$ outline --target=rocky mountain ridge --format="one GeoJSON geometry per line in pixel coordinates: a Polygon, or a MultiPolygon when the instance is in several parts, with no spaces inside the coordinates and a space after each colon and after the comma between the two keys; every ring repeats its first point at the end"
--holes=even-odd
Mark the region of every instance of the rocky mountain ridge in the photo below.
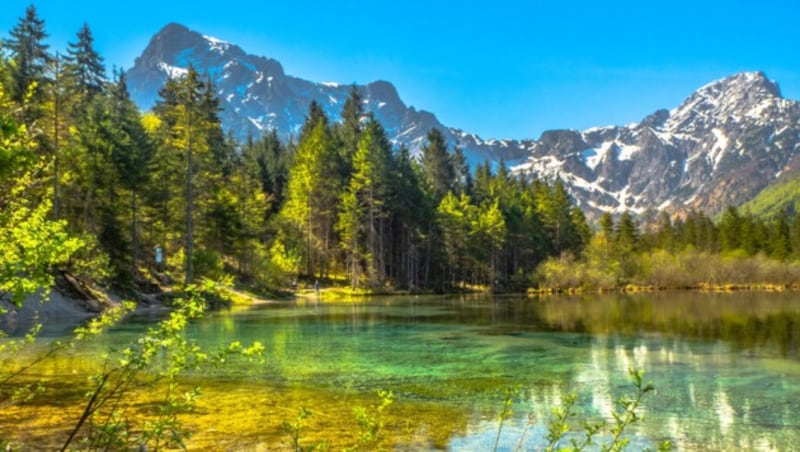
{"type": "MultiPolygon", "coordinates": [[[[158,98],[158,91],[168,78],[183,75],[190,64],[202,74],[207,74],[216,86],[223,110],[221,118],[225,127],[231,129],[237,138],[242,139],[251,133],[257,136],[274,128],[283,139],[297,134],[305,118],[311,100],[316,101],[333,121],[337,121],[352,86],[333,82],[315,83],[286,74],[281,64],[276,60],[247,54],[237,46],[191,30],[182,25],[173,23],[166,26],[152,38],[146,49],[127,73],[128,86],[134,101],[144,110],[151,108],[158,98]]],[[[484,142],[476,136],[442,125],[432,113],[406,105],[401,99],[395,87],[387,81],[376,81],[358,87],[362,94],[365,110],[373,113],[386,129],[394,144],[405,144],[414,154],[419,151],[429,130],[434,127],[442,130],[451,145],[459,144],[463,147],[469,161],[473,164],[502,157],[508,160],[524,158],[522,149],[507,142],[484,142]]]]}
{"type": "MultiPolygon", "coordinates": [[[[405,144],[414,154],[419,152],[428,131],[434,127],[441,129],[451,145],[461,145],[471,165],[486,161],[507,163],[515,174],[564,181],[571,194],[590,215],[628,211],[641,213],[650,208],[680,213],[695,209],[714,214],[729,204],[741,205],[772,183],[800,172],[800,104],[782,97],[779,87],[759,71],[730,75],[698,89],[673,111],[659,110],[635,124],[576,130],[546,130],[538,140],[485,140],[471,133],[442,125],[433,114],[404,104],[393,84],[382,80],[359,86],[366,111],[372,112],[383,124],[394,144],[405,144]]],[[[223,125],[241,139],[251,133],[257,135],[275,128],[283,139],[297,133],[304,120],[310,101],[317,101],[335,122],[351,87],[335,83],[316,83],[287,75],[278,60],[250,55],[235,45],[196,32],[178,24],[169,24],[154,36],[127,76],[131,95],[142,109],[150,109],[157,99],[159,89],[168,78],[182,75],[190,64],[214,82],[221,100],[223,125]]]]}
{"type": "Polygon", "coordinates": [[[728,205],[741,205],[769,185],[800,170],[800,103],[782,98],[777,85],[760,72],[737,74],[711,83],[699,89],[672,111],[660,110],[638,123],[622,127],[605,127],[578,131],[566,130],[545,132],[540,140],[531,143],[529,160],[513,168],[514,172],[544,178],[558,177],[565,181],[573,195],[590,211],[620,212],[626,210],[641,213],[650,208],[678,213],[693,209],[714,214],[728,205]]]}

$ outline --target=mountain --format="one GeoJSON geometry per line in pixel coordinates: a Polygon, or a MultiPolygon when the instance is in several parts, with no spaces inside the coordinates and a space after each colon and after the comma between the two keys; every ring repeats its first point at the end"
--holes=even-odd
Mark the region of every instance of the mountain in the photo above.
{"type": "MultiPolygon", "coordinates": [[[[126,75],[131,96],[141,109],[148,110],[156,103],[159,90],[168,77],[175,77],[185,73],[190,64],[202,74],[207,74],[216,85],[223,109],[221,116],[224,127],[232,130],[237,138],[242,139],[251,133],[257,136],[273,128],[284,138],[297,134],[308,112],[308,106],[312,100],[317,101],[332,120],[337,121],[352,86],[335,83],[314,83],[286,74],[281,64],[276,60],[247,54],[240,47],[188,29],[182,25],[173,23],[166,26],[153,37],[144,51],[126,75]]],[[[442,125],[433,114],[404,104],[393,84],[385,81],[376,81],[358,87],[363,97],[365,110],[372,113],[382,123],[394,144],[406,144],[413,154],[418,153],[429,130],[435,127],[441,129],[450,144],[462,146],[470,163],[475,164],[485,160],[496,161],[501,158],[511,161],[523,159],[524,153],[517,141],[483,141],[476,136],[442,125]]]]}
{"type": "MultiPolygon", "coordinates": [[[[800,105],[782,97],[778,85],[759,72],[737,74],[708,84],[690,95],[680,106],[670,111],[659,110],[635,124],[578,130],[546,130],[538,140],[484,140],[474,134],[442,125],[433,114],[404,104],[393,84],[380,80],[359,87],[366,109],[382,122],[394,144],[406,144],[414,154],[418,153],[428,131],[434,127],[441,129],[451,145],[461,145],[472,165],[488,160],[497,163],[505,160],[515,174],[550,179],[560,178],[581,207],[594,217],[603,212],[621,213],[626,210],[641,213],[650,208],[679,214],[695,208],[713,215],[728,205],[743,205],[766,187],[800,173],[800,105]]],[[[150,109],[157,99],[158,91],[168,77],[181,76],[191,64],[215,83],[221,101],[223,125],[240,138],[275,128],[284,139],[299,132],[311,101],[317,101],[335,122],[351,87],[334,83],[316,83],[287,75],[278,60],[248,54],[235,45],[190,30],[179,24],[168,24],[155,36],[127,74],[130,92],[141,109],[150,109]]]]}
{"type": "Polygon", "coordinates": [[[527,161],[513,168],[513,172],[543,178],[561,178],[581,205],[591,212],[621,212],[625,210],[641,213],[650,208],[681,214],[692,209],[712,214],[719,212],[728,205],[740,205],[751,199],[768,186],[797,174],[800,169],[800,103],[782,98],[778,85],[759,72],[737,74],[711,83],[697,90],[677,108],[670,111],[659,110],[638,123],[622,127],[594,128],[582,131],[562,130],[545,132],[540,139],[527,145],[530,154],[527,161]]]}

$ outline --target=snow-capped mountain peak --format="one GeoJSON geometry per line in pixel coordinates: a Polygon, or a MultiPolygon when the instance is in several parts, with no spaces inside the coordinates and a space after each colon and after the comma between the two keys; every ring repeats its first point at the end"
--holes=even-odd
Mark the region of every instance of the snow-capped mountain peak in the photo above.
{"type": "MultiPolygon", "coordinates": [[[[382,122],[393,143],[406,145],[414,153],[419,152],[431,127],[440,128],[451,145],[461,146],[472,165],[488,160],[496,165],[505,160],[516,174],[549,179],[561,178],[581,206],[591,213],[632,211],[639,212],[652,208],[678,212],[694,209],[715,213],[729,204],[742,204],[778,178],[800,173],[800,108],[797,102],[782,98],[779,87],[760,72],[742,72],[704,85],[673,110],[659,110],[635,124],[591,128],[583,131],[561,130],[545,131],[538,140],[485,140],[469,132],[442,125],[433,114],[406,105],[393,85],[385,80],[358,86],[366,109],[382,122]]],[[[191,65],[214,81],[221,101],[223,125],[240,138],[274,129],[285,138],[297,133],[305,119],[310,101],[318,102],[333,121],[337,121],[351,86],[334,82],[315,83],[287,75],[278,60],[250,55],[234,44],[196,32],[178,24],[169,24],[154,36],[127,76],[131,94],[141,108],[148,109],[156,102],[159,90],[168,77],[181,77],[191,65]]]]}
{"type": "Polygon", "coordinates": [[[679,106],[670,111],[660,110],[638,123],[623,127],[592,128],[582,132],[554,131],[543,134],[529,160],[514,168],[516,172],[539,177],[560,178],[569,186],[573,195],[587,208],[595,212],[643,212],[649,208],[679,212],[695,209],[715,213],[729,204],[738,205],[748,200],[778,178],[800,168],[797,152],[800,145],[800,107],[797,102],[782,98],[777,84],[771,81],[761,72],[744,72],[709,83],[693,93],[679,106]]]}
{"type": "Polygon", "coordinates": [[[769,81],[762,72],[744,72],[709,83],[698,90],[681,105],[670,112],[670,119],[664,126],[669,131],[685,130],[687,125],[692,124],[698,127],[708,126],[710,119],[717,123],[724,122],[740,123],[747,118],[760,118],[765,110],[783,104],[779,87],[773,82],[769,81]]]}
{"type": "MultiPolygon", "coordinates": [[[[221,118],[225,127],[231,129],[239,139],[251,133],[257,135],[274,128],[284,138],[297,133],[305,119],[310,101],[317,101],[334,122],[338,119],[351,87],[337,82],[315,83],[286,75],[280,63],[273,59],[248,54],[232,43],[193,31],[182,25],[173,23],[166,26],[153,37],[145,50],[128,73],[129,88],[135,101],[144,110],[151,108],[157,100],[159,89],[168,78],[183,76],[190,64],[202,74],[207,74],[216,86],[223,110],[221,118]]],[[[462,136],[459,130],[443,126],[433,114],[406,106],[395,87],[389,81],[376,81],[358,87],[363,97],[365,110],[373,113],[383,124],[394,144],[405,144],[414,153],[419,151],[429,130],[435,127],[442,130],[451,145],[461,145],[471,163],[489,160],[522,158],[523,151],[518,144],[503,146],[499,153],[494,152],[494,147],[473,136],[462,136]]]]}

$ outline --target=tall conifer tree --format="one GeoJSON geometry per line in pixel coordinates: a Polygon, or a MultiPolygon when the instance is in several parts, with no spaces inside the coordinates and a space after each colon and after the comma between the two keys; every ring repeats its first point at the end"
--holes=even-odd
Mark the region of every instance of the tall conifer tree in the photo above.
{"type": "Polygon", "coordinates": [[[41,115],[39,109],[44,98],[47,70],[52,57],[48,52],[48,45],[43,42],[48,36],[45,30],[45,21],[38,16],[34,5],[30,5],[26,10],[24,17],[20,18],[17,24],[10,32],[10,38],[2,41],[3,46],[8,50],[14,63],[11,67],[12,83],[10,93],[11,100],[21,105],[25,105],[26,97],[29,90],[33,89],[33,99],[34,105],[26,109],[26,123],[36,119],[41,115]]]}
{"type": "Polygon", "coordinates": [[[348,265],[351,275],[351,285],[357,287],[362,265],[371,285],[382,284],[385,278],[386,257],[385,253],[384,232],[387,228],[388,213],[386,203],[390,188],[391,146],[383,128],[374,118],[370,118],[360,139],[353,161],[354,172],[343,197],[338,226],[342,239],[342,243],[348,255],[348,265]]]}
{"type": "Polygon", "coordinates": [[[103,59],[94,48],[94,40],[88,24],[84,24],[77,34],[77,42],[68,44],[67,54],[64,59],[65,63],[64,67],[65,75],[69,78],[81,100],[85,101],[104,91],[106,82],[106,74],[103,59]]]}
{"type": "Polygon", "coordinates": [[[329,272],[335,244],[333,230],[335,224],[337,203],[340,187],[338,155],[328,121],[318,104],[312,102],[309,108],[309,114],[302,128],[288,182],[287,200],[281,213],[284,223],[294,229],[295,243],[301,243],[305,272],[309,276],[316,274],[324,276],[329,272]]]}
{"type": "Polygon", "coordinates": [[[429,188],[437,203],[454,187],[456,172],[453,166],[453,162],[448,153],[447,144],[444,136],[439,129],[434,128],[430,130],[427,136],[427,142],[422,149],[421,164],[425,180],[429,188]]]}

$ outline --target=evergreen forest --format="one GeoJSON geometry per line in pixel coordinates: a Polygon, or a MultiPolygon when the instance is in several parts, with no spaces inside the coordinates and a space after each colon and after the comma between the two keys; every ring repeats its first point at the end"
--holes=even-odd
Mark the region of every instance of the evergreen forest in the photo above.
{"type": "Polygon", "coordinates": [[[67,274],[131,293],[156,280],[187,284],[202,278],[225,280],[265,293],[284,290],[297,280],[334,282],[361,291],[453,291],[480,288],[502,291],[524,291],[530,288],[617,287],[630,283],[663,287],[693,287],[700,283],[782,283],[796,280],[794,262],[800,255],[800,212],[787,211],[759,218],[731,207],[716,219],[697,212],[682,216],[653,213],[605,215],[593,226],[559,180],[538,180],[512,174],[503,162],[468,166],[462,150],[449,144],[439,130],[430,130],[418,154],[392,144],[381,124],[364,110],[360,92],[353,86],[337,123],[312,102],[299,134],[283,142],[274,131],[238,142],[221,126],[219,101],[209,77],[190,67],[185,76],[167,81],[153,110],[141,113],[130,99],[123,70],[107,71],[88,25],[81,27],[64,53],[50,51],[45,23],[32,5],[2,43],[0,66],[0,266],[2,289],[16,300],[56,274],[67,274]],[[709,275],[709,259],[729,271],[709,275]],[[164,268],[155,268],[156,249],[165,256],[164,268]]]}
{"type": "Polygon", "coordinates": [[[716,294],[680,301],[674,293],[654,302],[617,293],[604,297],[370,296],[475,292],[532,294],[584,291],[800,289],[800,213],[790,201],[794,185],[766,192],[756,211],[732,205],[715,217],[703,212],[593,212],[576,203],[562,179],[544,180],[516,173],[502,160],[469,166],[464,151],[434,127],[417,150],[393,143],[383,126],[364,106],[363,93],[354,85],[335,120],[313,101],[297,134],[284,140],[275,130],[239,141],[222,125],[219,92],[209,76],[194,68],[166,81],[152,110],[142,112],[131,99],[123,69],[107,68],[88,25],[81,26],[65,50],[50,49],[45,22],[31,5],[0,43],[0,401],[9,413],[0,424],[0,450],[31,447],[90,450],[232,449],[286,446],[290,450],[458,449],[458,438],[482,428],[480,450],[514,450],[530,444],[544,450],[622,450],[633,440],[632,447],[670,449],[673,438],[692,448],[773,447],[794,443],[792,409],[771,410],[785,401],[792,384],[784,380],[796,357],[797,300],[718,302],[716,294]],[[64,317],[78,327],[39,335],[64,319],[40,314],[36,302],[56,286],[74,303],[100,300],[93,313],[83,304],[64,317]],[[278,299],[291,301],[239,312],[230,309],[200,320],[210,303],[236,304],[278,299]],[[658,394],[636,366],[651,365],[667,389],[658,394]],[[626,435],[623,430],[642,421],[640,410],[655,418],[654,429],[626,435]],[[617,398],[621,381],[608,376],[627,369],[633,393],[617,398]],[[342,294],[365,304],[324,303],[342,294]],[[654,405],[640,405],[648,393],[654,405]]]}

